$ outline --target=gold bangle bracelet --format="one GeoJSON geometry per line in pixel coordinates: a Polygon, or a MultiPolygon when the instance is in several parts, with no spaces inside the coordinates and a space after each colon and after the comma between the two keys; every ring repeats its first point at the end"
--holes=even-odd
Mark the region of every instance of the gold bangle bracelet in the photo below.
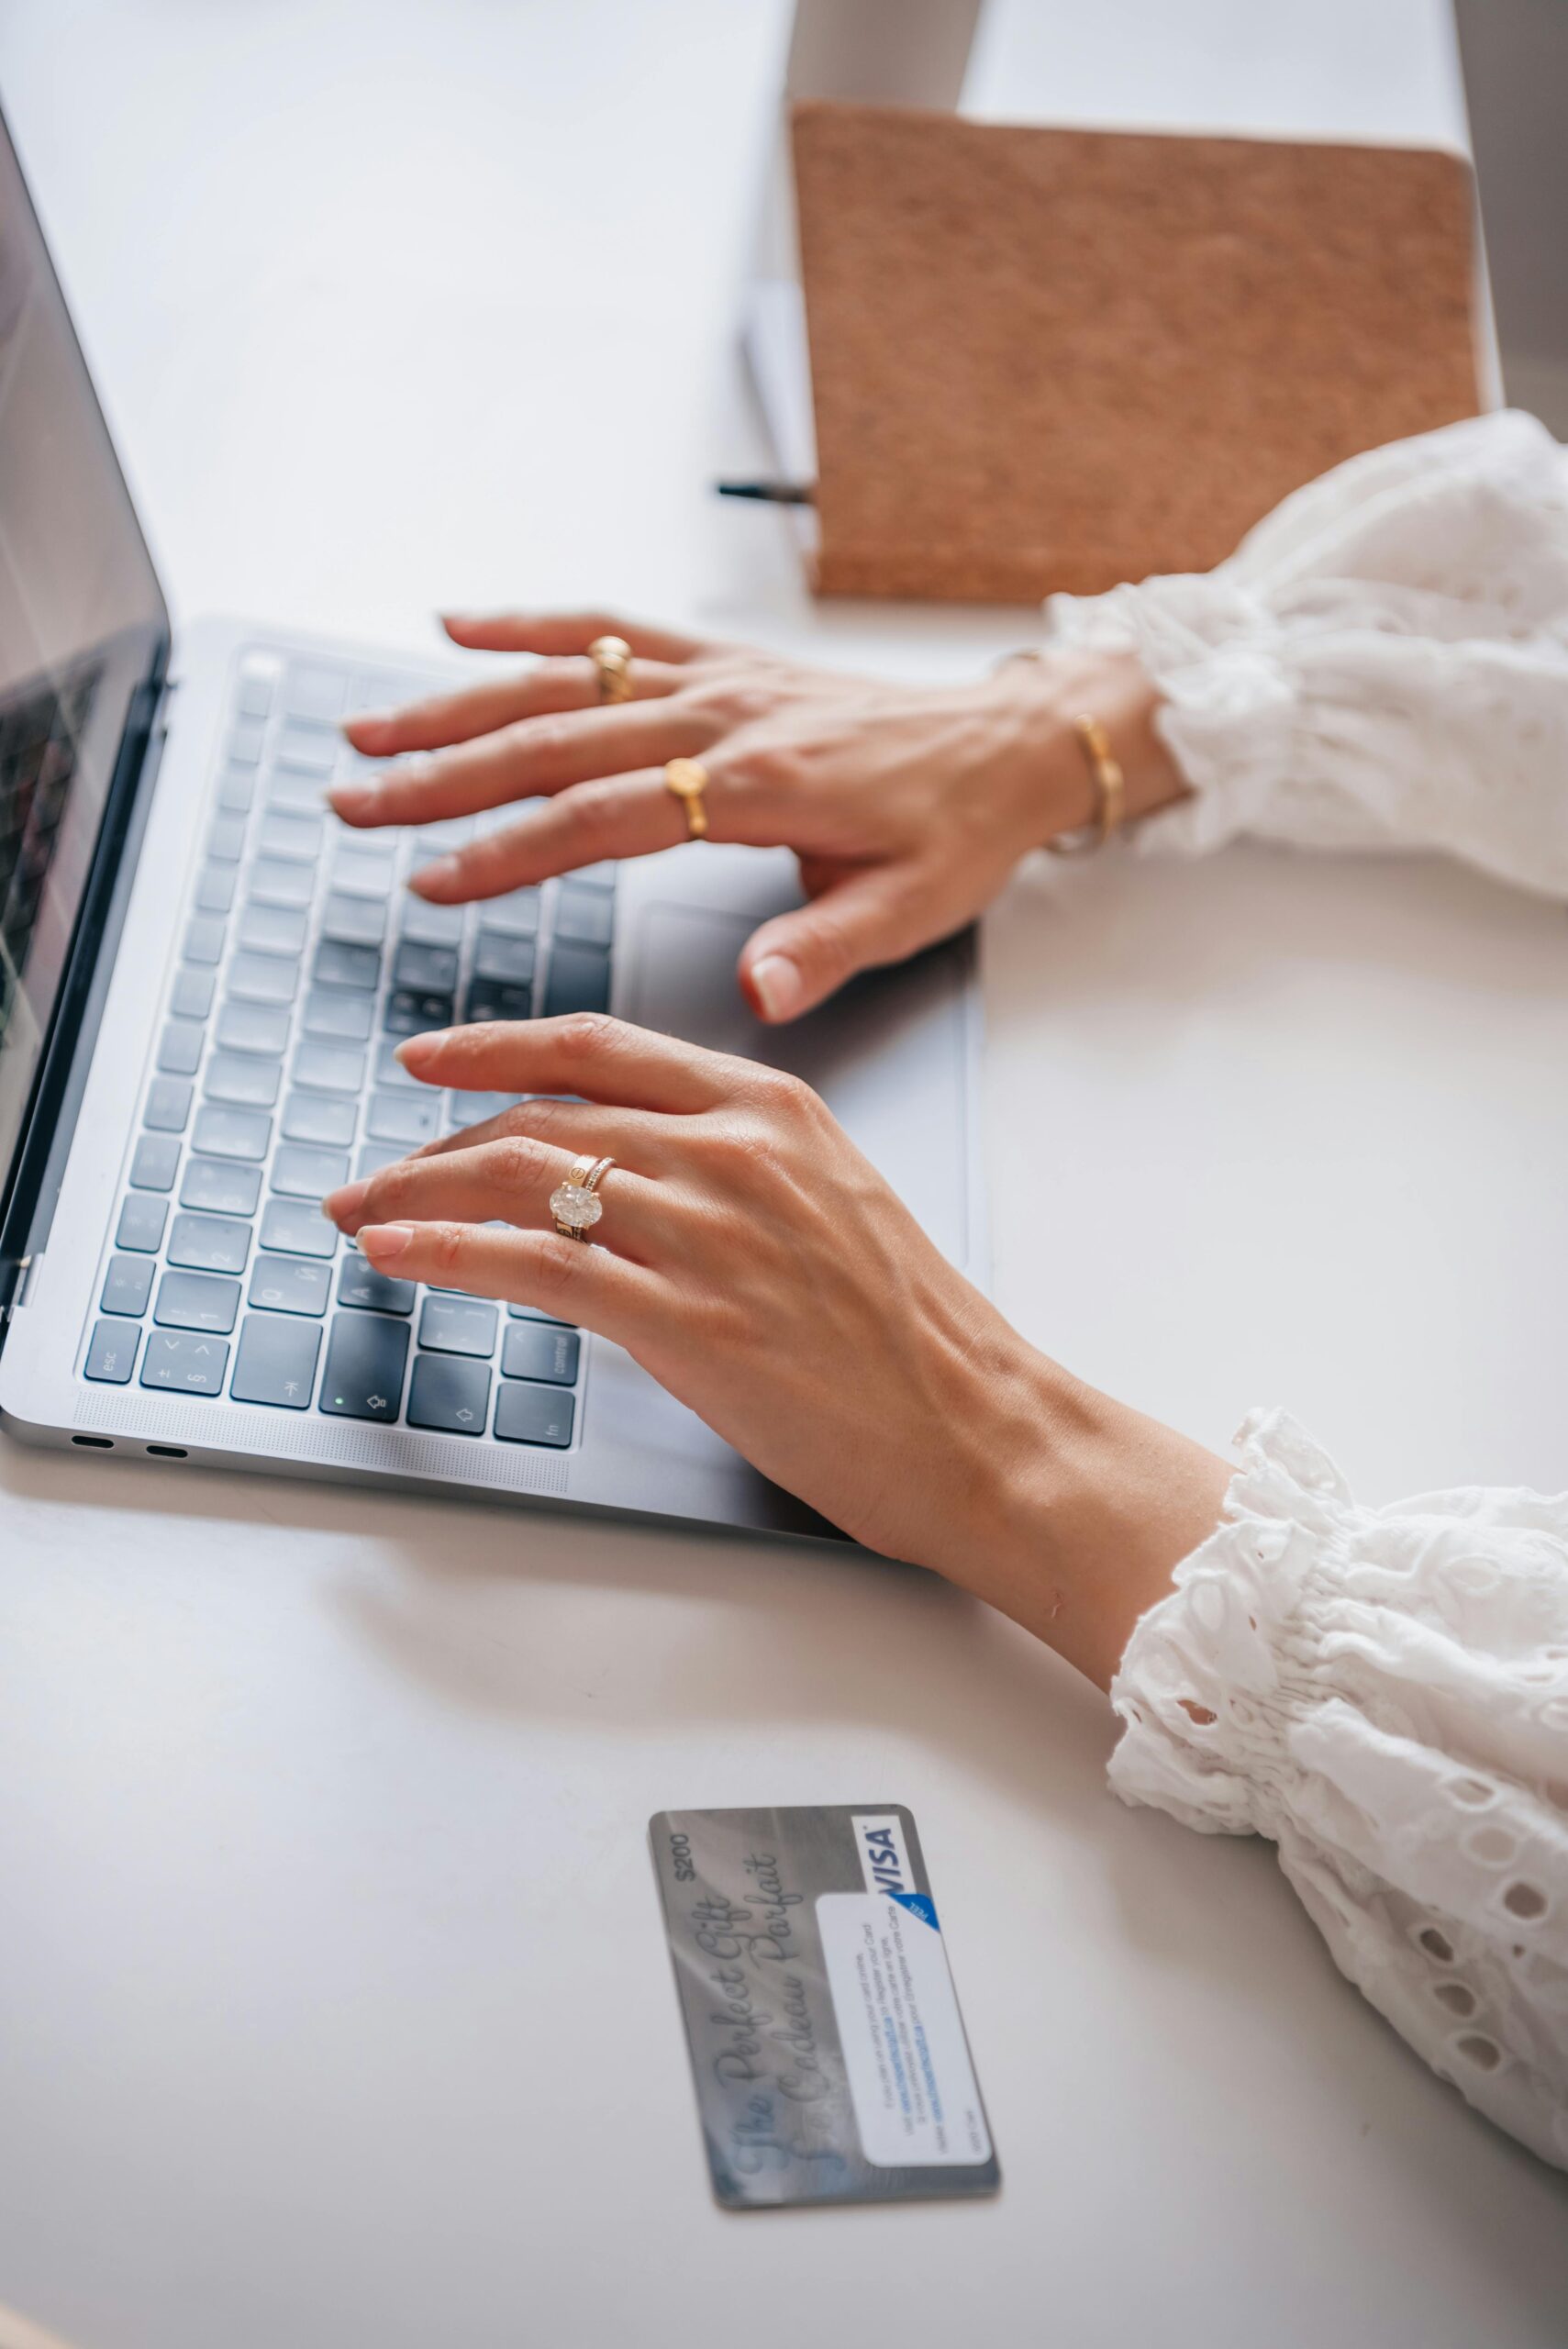
{"type": "Polygon", "coordinates": [[[1088,826],[1052,839],[1046,844],[1051,852],[1062,856],[1089,853],[1104,846],[1124,824],[1126,813],[1125,776],[1100,720],[1087,713],[1073,718],[1073,730],[1084,755],[1096,800],[1095,815],[1088,826]]]}

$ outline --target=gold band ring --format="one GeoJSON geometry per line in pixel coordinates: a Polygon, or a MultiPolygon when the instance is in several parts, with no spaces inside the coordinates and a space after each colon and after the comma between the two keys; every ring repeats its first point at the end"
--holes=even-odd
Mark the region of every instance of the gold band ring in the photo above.
{"type": "Polygon", "coordinates": [[[633,689],[630,670],[631,648],[626,640],[613,634],[596,638],[586,650],[595,670],[598,701],[602,704],[619,704],[630,699],[633,689]]]}
{"type": "Polygon", "coordinates": [[[688,838],[700,839],[707,835],[708,824],[704,796],[709,778],[706,768],[696,760],[677,757],[668,762],[664,769],[664,786],[681,803],[685,817],[688,838]]]}
{"type": "Polygon", "coordinates": [[[573,1163],[565,1180],[550,1194],[549,1204],[557,1233],[565,1238],[586,1242],[588,1230],[602,1218],[603,1203],[597,1196],[597,1185],[616,1162],[608,1156],[594,1161],[581,1160],[573,1163]]]}

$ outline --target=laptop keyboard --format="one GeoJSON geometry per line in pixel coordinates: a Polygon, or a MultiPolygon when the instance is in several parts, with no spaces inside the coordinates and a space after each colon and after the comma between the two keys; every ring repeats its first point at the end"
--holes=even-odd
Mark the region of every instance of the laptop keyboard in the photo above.
{"type": "Polygon", "coordinates": [[[393,1055],[403,1036],[462,1022],[607,1008],[614,952],[615,867],[606,865],[469,907],[434,907],[407,895],[406,880],[422,863],[516,818],[514,808],[413,831],[360,832],[343,825],[324,803],[331,781],[372,767],[346,746],[338,721],[354,708],[384,707],[419,685],[317,658],[286,660],[257,651],[241,660],[234,683],[221,771],[94,1314],[83,1374],[89,1381],[448,1433],[559,1450],[573,1442],[584,1347],[577,1330],[534,1313],[387,1277],[374,1271],[319,1212],[325,1192],[395,1161],[422,1142],[494,1116],[515,1097],[434,1093],[409,1077],[393,1055]]]}

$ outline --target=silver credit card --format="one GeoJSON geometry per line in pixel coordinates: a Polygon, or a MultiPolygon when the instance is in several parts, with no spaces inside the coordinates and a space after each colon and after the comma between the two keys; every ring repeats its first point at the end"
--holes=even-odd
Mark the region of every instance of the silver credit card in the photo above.
{"type": "Polygon", "coordinates": [[[981,2195],[995,2192],[1001,2179],[912,1817],[901,1806],[868,1805],[660,1812],[650,1829],[716,2197],[728,2209],[981,2195]]]}

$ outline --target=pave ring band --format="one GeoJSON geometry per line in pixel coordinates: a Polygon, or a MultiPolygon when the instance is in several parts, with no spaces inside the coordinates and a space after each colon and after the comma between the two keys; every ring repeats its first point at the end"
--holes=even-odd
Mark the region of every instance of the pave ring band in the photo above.
{"type": "Polygon", "coordinates": [[[573,1163],[565,1180],[550,1194],[549,1204],[557,1233],[565,1238],[586,1242],[589,1230],[602,1218],[603,1203],[597,1195],[597,1185],[616,1162],[608,1156],[593,1161],[580,1160],[573,1163]]]}
{"type": "Polygon", "coordinates": [[[630,666],[632,655],[629,644],[619,636],[605,635],[594,640],[587,648],[588,656],[595,665],[598,701],[602,704],[619,704],[630,699],[633,691],[630,666]]]}
{"type": "Polygon", "coordinates": [[[663,770],[665,788],[681,803],[685,818],[688,839],[700,839],[707,836],[708,825],[704,795],[709,779],[706,770],[700,762],[688,758],[675,758],[667,763],[663,770]]]}

